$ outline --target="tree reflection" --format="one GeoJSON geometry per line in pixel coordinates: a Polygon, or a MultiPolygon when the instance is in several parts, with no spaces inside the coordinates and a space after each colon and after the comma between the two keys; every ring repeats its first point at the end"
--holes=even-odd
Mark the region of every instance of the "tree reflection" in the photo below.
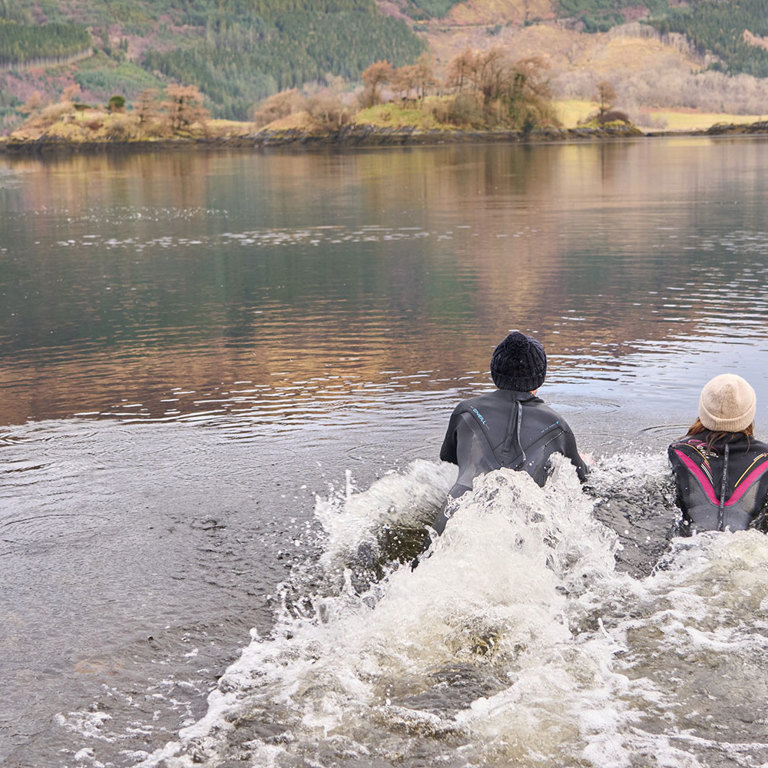
{"type": "Polygon", "coordinates": [[[755,242],[731,247],[725,258],[721,238],[740,230],[761,237],[765,174],[760,142],[666,141],[537,146],[489,145],[346,152],[113,155],[82,155],[46,160],[13,157],[0,171],[1,385],[0,424],[109,409],[124,400],[142,404],[149,415],[161,416],[174,386],[197,392],[221,390],[240,380],[271,387],[336,374],[351,385],[392,382],[392,372],[431,371],[429,378],[413,380],[413,388],[443,387],[487,366],[492,345],[512,326],[540,335],[552,355],[575,354],[589,358],[596,346],[621,356],[635,341],[666,338],[749,299],[755,242]]]}

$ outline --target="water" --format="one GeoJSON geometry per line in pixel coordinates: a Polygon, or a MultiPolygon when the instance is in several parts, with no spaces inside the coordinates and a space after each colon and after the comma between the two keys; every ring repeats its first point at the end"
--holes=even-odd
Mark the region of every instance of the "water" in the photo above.
{"type": "MultiPolygon", "coordinates": [[[[768,547],[764,535],[752,532],[677,542],[655,575],[637,579],[616,569],[617,535],[596,519],[570,465],[563,461],[544,491],[525,475],[504,470],[488,476],[463,500],[447,531],[415,571],[404,565],[363,593],[347,584],[331,597],[317,598],[304,616],[285,611],[270,638],[255,637],[210,696],[207,716],[181,732],[181,737],[141,762],[141,766],[246,765],[282,766],[335,765],[557,766],[561,765],[642,766],[762,765],[768,757],[768,725],[759,708],[766,694],[761,667],[766,659],[768,624],[762,619],[768,602],[768,547]]],[[[330,528],[325,568],[348,562],[350,539],[330,528]]],[[[425,466],[400,477],[416,497],[430,478],[425,466]]],[[[335,509],[336,518],[349,519],[360,500],[349,499],[335,509]]],[[[660,481],[661,463],[645,463],[643,482],[660,481]]],[[[432,468],[431,484],[445,492],[449,481],[432,468]]],[[[615,465],[596,469],[597,484],[618,470],[615,465]]]]}
{"type": "Polygon", "coordinates": [[[1,761],[4,766],[263,765],[568,765],[759,766],[768,761],[762,675],[766,642],[765,537],[753,533],[667,542],[674,516],[663,448],[694,419],[699,386],[713,373],[738,369],[758,390],[757,430],[766,434],[764,366],[768,233],[764,226],[767,164],[763,140],[666,139],[589,145],[473,147],[307,154],[180,154],[4,160],[0,168],[0,571],[1,761]],[[465,502],[432,553],[414,572],[406,567],[454,476],[435,460],[450,409],[460,398],[487,388],[492,346],[513,326],[536,334],[547,346],[551,370],[541,395],[564,415],[598,463],[584,494],[565,470],[543,491],[516,475],[493,475],[465,502]]]}

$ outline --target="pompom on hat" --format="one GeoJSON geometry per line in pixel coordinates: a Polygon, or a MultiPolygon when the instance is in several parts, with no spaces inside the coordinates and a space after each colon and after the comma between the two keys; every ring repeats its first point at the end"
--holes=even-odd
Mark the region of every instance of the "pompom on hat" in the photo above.
{"type": "Polygon", "coordinates": [[[702,389],[698,408],[699,420],[706,429],[719,432],[741,432],[753,423],[756,410],[756,397],[754,389],[746,380],[736,374],[721,374],[710,380],[702,389]]]}
{"type": "Polygon", "coordinates": [[[545,352],[541,344],[537,340],[518,331],[512,331],[496,348],[492,356],[490,368],[493,381],[498,388],[524,392],[528,392],[538,389],[545,380],[547,368],[547,361],[545,352]]]}

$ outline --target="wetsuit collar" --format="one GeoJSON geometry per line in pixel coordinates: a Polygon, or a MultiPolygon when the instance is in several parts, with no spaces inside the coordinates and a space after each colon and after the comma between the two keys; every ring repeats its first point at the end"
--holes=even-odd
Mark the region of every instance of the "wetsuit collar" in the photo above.
{"type": "Polygon", "coordinates": [[[499,389],[498,391],[504,393],[509,399],[521,402],[527,402],[533,400],[542,401],[537,396],[530,392],[519,391],[506,389],[499,389]]]}

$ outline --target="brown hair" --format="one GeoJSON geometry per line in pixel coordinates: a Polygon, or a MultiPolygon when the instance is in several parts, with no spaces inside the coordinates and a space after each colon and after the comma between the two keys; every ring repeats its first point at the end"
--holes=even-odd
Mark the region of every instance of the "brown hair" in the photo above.
{"type": "Polygon", "coordinates": [[[711,449],[717,442],[728,439],[732,436],[739,434],[743,434],[748,438],[754,437],[754,424],[748,425],[745,429],[738,432],[734,432],[722,431],[714,432],[705,427],[698,417],[687,432],[687,436],[692,436],[708,432],[710,433],[707,443],[707,450],[711,449]]]}

